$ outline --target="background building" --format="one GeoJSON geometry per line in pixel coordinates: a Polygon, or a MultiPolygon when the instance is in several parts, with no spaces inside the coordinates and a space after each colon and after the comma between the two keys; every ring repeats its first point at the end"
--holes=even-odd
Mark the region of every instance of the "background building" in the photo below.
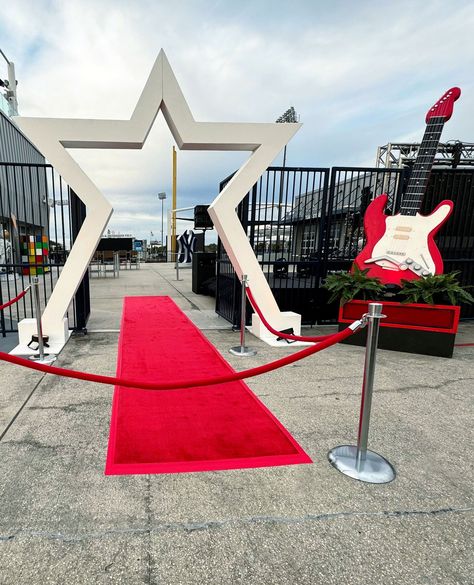
{"type": "MultiPolygon", "coordinates": [[[[0,222],[2,230],[8,230],[12,249],[11,267],[0,267],[1,272],[19,272],[23,270],[30,270],[30,265],[38,263],[40,256],[42,265],[50,248],[49,233],[49,224],[50,208],[48,204],[48,193],[49,189],[44,157],[23,134],[6,114],[0,110],[0,222]]],[[[37,270],[31,266],[31,273],[37,270]]]]}

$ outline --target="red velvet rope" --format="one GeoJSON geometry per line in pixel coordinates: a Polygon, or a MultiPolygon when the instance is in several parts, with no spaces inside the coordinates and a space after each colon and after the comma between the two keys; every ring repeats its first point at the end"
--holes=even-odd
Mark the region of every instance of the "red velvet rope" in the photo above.
{"type": "Polygon", "coordinates": [[[17,302],[26,295],[30,287],[28,287],[23,291],[18,295],[18,296],[13,299],[2,305],[0,305],[0,311],[1,311],[7,308],[13,304],[17,302]]]}
{"type": "Polygon", "coordinates": [[[0,352],[0,360],[50,374],[100,383],[146,390],[168,390],[213,385],[231,382],[262,374],[292,363],[323,350],[343,340],[353,334],[354,330],[348,327],[342,331],[334,334],[319,344],[308,347],[292,354],[263,365],[245,370],[212,378],[203,378],[199,379],[160,383],[131,380],[82,372],[38,363],[16,356],[0,352]]]}
{"type": "Polygon", "coordinates": [[[262,312],[258,306],[249,288],[246,289],[247,295],[252,306],[258,315],[260,319],[264,325],[270,332],[278,337],[295,341],[312,342],[320,342],[333,336],[332,335],[312,336],[302,336],[280,332],[272,327],[265,318],[262,312]]]}

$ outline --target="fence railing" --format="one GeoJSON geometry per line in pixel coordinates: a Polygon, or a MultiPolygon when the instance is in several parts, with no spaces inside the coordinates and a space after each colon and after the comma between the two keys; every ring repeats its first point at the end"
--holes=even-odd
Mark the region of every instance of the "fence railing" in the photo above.
{"type": "MultiPolygon", "coordinates": [[[[281,310],[291,310],[301,314],[305,324],[336,322],[338,304],[327,305],[328,295],[321,285],[327,274],[339,270],[348,270],[354,259],[365,243],[363,220],[368,204],[377,195],[384,193],[388,194],[387,215],[398,212],[410,170],[356,167],[312,168],[294,168],[270,167],[238,206],[238,213],[247,235],[281,310]]],[[[474,284],[474,169],[435,169],[432,173],[428,189],[421,212],[429,214],[443,198],[452,198],[455,204],[455,212],[439,233],[437,242],[445,261],[445,271],[460,270],[462,285],[474,284]]],[[[236,326],[240,320],[240,285],[225,251],[219,241],[217,266],[216,311],[236,326]]],[[[463,318],[474,317],[474,309],[469,306],[462,306],[463,318]]],[[[220,185],[221,191],[231,177],[227,177],[220,185]]]]}
{"type": "MultiPolygon", "coordinates": [[[[45,306],[60,275],[76,236],[85,218],[85,206],[49,164],[0,163],[0,302],[13,297],[26,287],[34,277],[39,277],[42,307],[45,306]]],[[[68,314],[70,328],[81,328],[85,326],[89,309],[88,283],[84,281],[71,305],[68,314]]],[[[3,337],[8,332],[16,332],[19,320],[33,317],[32,301],[24,300],[2,313],[0,327],[3,337]]]]}

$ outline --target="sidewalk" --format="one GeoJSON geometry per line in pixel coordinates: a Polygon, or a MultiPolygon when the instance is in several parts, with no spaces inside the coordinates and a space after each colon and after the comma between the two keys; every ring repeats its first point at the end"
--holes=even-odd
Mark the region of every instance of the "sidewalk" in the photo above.
{"type": "MultiPolygon", "coordinates": [[[[39,374],[0,362],[1,393],[0,398],[0,584],[113,584],[220,585],[409,584],[462,584],[472,582],[473,566],[472,436],[474,347],[457,348],[451,360],[379,350],[369,446],[386,457],[396,467],[397,479],[389,485],[361,484],[338,473],[326,462],[327,451],[337,445],[356,442],[364,350],[358,347],[336,346],[294,365],[247,381],[250,387],[290,431],[315,461],[310,465],[171,475],[105,477],[103,473],[108,438],[112,387],[39,374]]],[[[236,369],[248,368],[294,351],[291,347],[276,350],[251,337],[248,342],[259,351],[255,358],[237,358],[228,353],[228,348],[238,343],[239,335],[213,313],[214,300],[191,293],[190,271],[181,271],[182,282],[177,282],[171,265],[143,265],[141,270],[122,271],[118,279],[92,280],[92,310],[88,336],[72,338],[56,363],[61,366],[105,374],[115,374],[122,295],[170,295],[236,369]]],[[[463,324],[459,342],[474,341],[474,323],[463,324]]]]}

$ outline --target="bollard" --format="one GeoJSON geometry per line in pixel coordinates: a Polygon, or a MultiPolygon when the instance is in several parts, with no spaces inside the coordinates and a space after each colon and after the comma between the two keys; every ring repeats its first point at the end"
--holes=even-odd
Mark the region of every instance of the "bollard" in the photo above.
{"type": "Polygon", "coordinates": [[[34,298],[35,316],[37,325],[38,347],[38,354],[29,357],[30,359],[44,364],[50,364],[56,360],[56,356],[52,354],[45,354],[44,349],[43,333],[42,329],[41,316],[40,293],[39,286],[39,277],[33,277],[32,282],[32,286],[34,293],[34,298]]]}
{"type": "Polygon", "coordinates": [[[176,255],[176,281],[178,281],[183,280],[179,278],[179,252],[177,252],[176,255]]]}
{"type": "Polygon", "coordinates": [[[114,264],[113,268],[114,278],[120,276],[120,259],[119,254],[118,252],[114,252],[113,259],[113,264],[114,264]]]}
{"type": "Polygon", "coordinates": [[[229,349],[229,352],[234,355],[243,356],[243,357],[256,355],[256,350],[245,346],[245,341],[246,319],[246,298],[247,276],[243,274],[242,279],[241,309],[240,343],[240,346],[236,346],[229,349]]]}
{"type": "Polygon", "coordinates": [[[358,480],[370,483],[388,483],[395,478],[395,470],[387,460],[378,454],[367,449],[370,418],[375,370],[376,355],[378,340],[380,319],[385,317],[382,313],[382,303],[368,303],[368,313],[364,316],[367,320],[367,339],[359,425],[357,446],[345,445],[336,447],[329,452],[328,458],[332,466],[344,474],[358,480]]]}

